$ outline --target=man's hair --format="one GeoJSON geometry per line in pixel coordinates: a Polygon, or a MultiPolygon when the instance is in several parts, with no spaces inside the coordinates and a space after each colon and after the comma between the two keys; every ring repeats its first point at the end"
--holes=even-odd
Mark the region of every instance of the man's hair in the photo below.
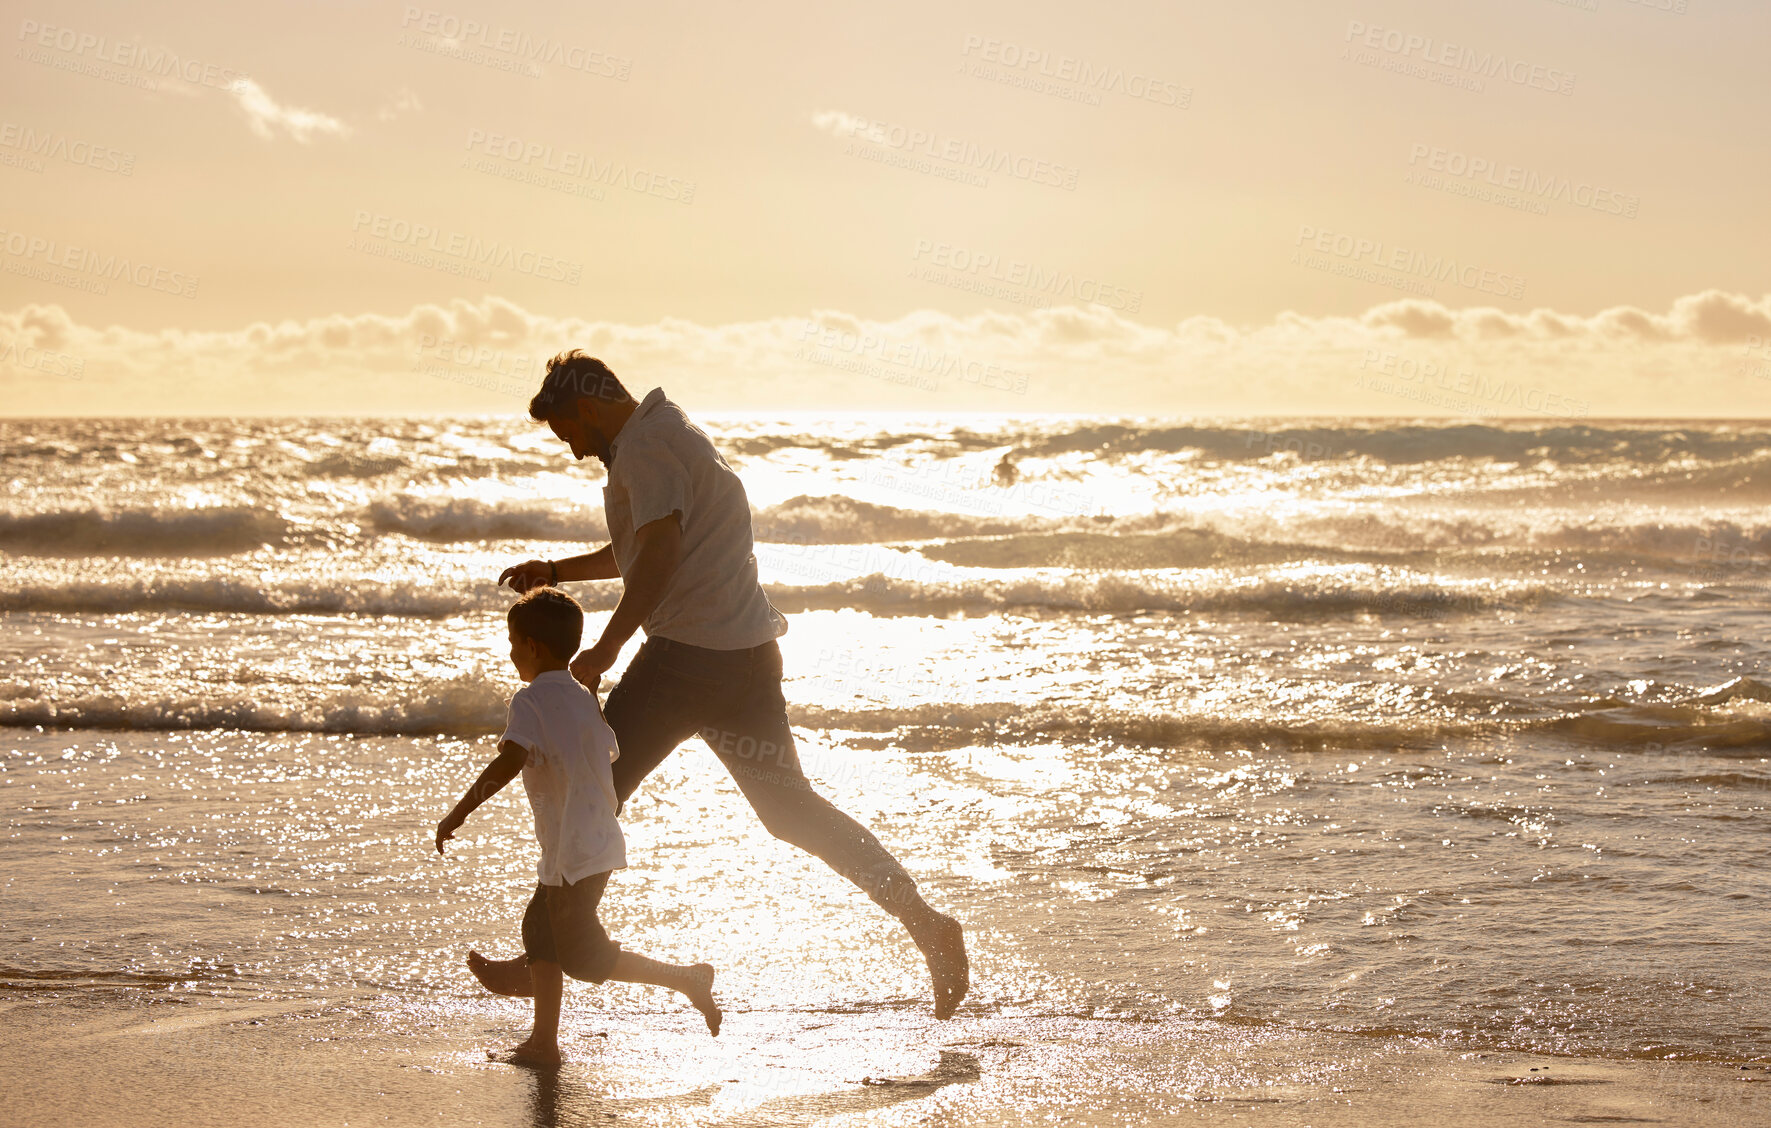
{"type": "Polygon", "coordinates": [[[626,402],[632,398],[611,370],[600,360],[574,349],[557,355],[548,361],[542,386],[530,402],[529,413],[536,421],[544,421],[570,411],[578,399],[587,397],[616,402],[626,402]]]}
{"type": "Polygon", "coordinates": [[[529,590],[508,610],[507,621],[516,633],[536,641],[558,660],[570,660],[578,650],[583,633],[583,610],[574,598],[559,588],[547,586],[529,590]]]}

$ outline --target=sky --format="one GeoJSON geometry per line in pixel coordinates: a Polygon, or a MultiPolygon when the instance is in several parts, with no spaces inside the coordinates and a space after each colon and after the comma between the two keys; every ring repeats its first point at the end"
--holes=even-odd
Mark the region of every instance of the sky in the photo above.
{"type": "Polygon", "coordinates": [[[1525,417],[1762,417],[1771,413],[1771,154],[1770,6],[1754,0],[1247,0],[1237,3],[493,3],[264,2],[249,4],[7,0],[0,136],[0,415],[520,412],[550,354],[578,346],[605,360],[637,395],[656,385],[693,410],[1525,417]]]}

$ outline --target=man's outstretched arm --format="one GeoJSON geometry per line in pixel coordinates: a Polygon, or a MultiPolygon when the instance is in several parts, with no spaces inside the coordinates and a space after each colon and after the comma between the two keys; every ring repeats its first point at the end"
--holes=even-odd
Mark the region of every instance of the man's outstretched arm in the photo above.
{"type": "Polygon", "coordinates": [[[612,545],[607,545],[593,552],[554,561],[560,581],[575,581],[619,578],[620,573],[614,557],[612,545]]]}
{"type": "Polygon", "coordinates": [[[436,843],[439,854],[444,853],[444,842],[452,838],[455,831],[475,809],[498,792],[520,773],[526,761],[529,750],[512,741],[503,741],[497,756],[486,768],[457,804],[438,825],[436,843]]]}
{"type": "Polygon", "coordinates": [[[570,670],[578,680],[594,690],[600,681],[601,674],[612,666],[622,647],[641,626],[662,598],[681,561],[681,527],[675,513],[643,525],[635,531],[636,554],[630,573],[624,577],[623,594],[597,643],[573,659],[570,670]]]}
{"type": "Polygon", "coordinates": [[[620,574],[610,544],[596,551],[555,561],[531,560],[505,569],[498,579],[499,586],[507,584],[520,593],[549,583],[619,578],[620,574]]]}

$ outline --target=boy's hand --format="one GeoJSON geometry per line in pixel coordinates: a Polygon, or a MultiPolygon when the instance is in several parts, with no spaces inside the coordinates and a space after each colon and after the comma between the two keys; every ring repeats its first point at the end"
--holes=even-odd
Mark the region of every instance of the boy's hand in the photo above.
{"type": "Polygon", "coordinates": [[[443,855],[445,841],[452,839],[455,831],[462,825],[463,820],[458,817],[452,812],[438,823],[436,835],[436,847],[439,855],[443,855]]]}

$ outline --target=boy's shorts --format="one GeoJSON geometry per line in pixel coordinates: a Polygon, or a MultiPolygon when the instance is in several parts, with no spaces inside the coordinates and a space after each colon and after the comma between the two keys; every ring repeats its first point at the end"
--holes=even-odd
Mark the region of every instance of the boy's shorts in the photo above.
{"type": "Polygon", "coordinates": [[[565,974],[580,980],[602,984],[612,972],[621,947],[607,936],[597,916],[597,908],[611,872],[606,871],[563,885],[539,884],[522,920],[522,936],[525,953],[531,963],[542,961],[560,964],[565,974]]]}

